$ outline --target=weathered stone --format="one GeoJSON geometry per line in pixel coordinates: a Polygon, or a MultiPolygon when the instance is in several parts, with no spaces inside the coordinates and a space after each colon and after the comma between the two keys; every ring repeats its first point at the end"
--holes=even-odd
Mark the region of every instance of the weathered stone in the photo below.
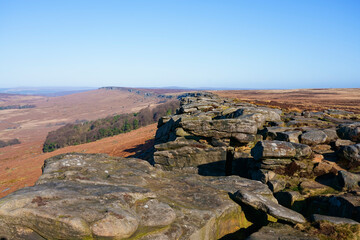
{"type": "Polygon", "coordinates": [[[171,170],[173,168],[196,167],[202,164],[221,161],[226,161],[226,147],[208,147],[202,148],[202,144],[198,143],[198,146],[186,146],[179,148],[166,150],[161,148],[160,151],[156,151],[154,154],[154,159],[155,163],[161,165],[165,169],[171,170]]]}
{"type": "Polygon", "coordinates": [[[276,174],[273,171],[265,169],[257,169],[255,170],[249,171],[249,176],[251,179],[259,181],[265,184],[266,183],[274,178],[276,174]]]}
{"type": "Polygon", "coordinates": [[[254,209],[263,211],[268,214],[278,219],[293,223],[302,223],[306,222],[305,218],[300,214],[290,209],[284,207],[275,202],[270,200],[267,198],[244,189],[241,189],[235,193],[235,199],[241,202],[254,208],[254,209]]]}
{"type": "Polygon", "coordinates": [[[300,192],[303,194],[313,195],[317,195],[322,194],[326,192],[334,192],[334,189],[328,186],[322,184],[315,181],[308,180],[304,180],[306,181],[301,182],[299,186],[300,188],[300,192]]]}
{"type": "Polygon", "coordinates": [[[212,138],[210,142],[212,146],[217,147],[228,147],[230,143],[230,139],[220,139],[212,138]]]}
{"type": "Polygon", "coordinates": [[[264,130],[263,135],[265,140],[275,140],[277,138],[277,134],[280,132],[285,132],[283,131],[291,130],[291,128],[283,127],[266,127],[264,130]]]}
{"type": "Polygon", "coordinates": [[[307,203],[307,207],[306,211],[315,214],[320,214],[348,218],[352,219],[360,223],[360,196],[356,194],[348,193],[344,194],[335,195],[327,196],[315,196],[308,199],[307,203]]]}
{"type": "Polygon", "coordinates": [[[300,137],[300,141],[302,144],[311,145],[315,145],[325,143],[327,139],[327,135],[322,131],[310,131],[303,133],[300,137]]]}
{"type": "Polygon", "coordinates": [[[317,214],[313,214],[312,217],[312,219],[314,222],[327,221],[334,224],[360,224],[360,223],[351,219],[345,218],[336,217],[323,215],[317,214]]]}
{"type": "Polygon", "coordinates": [[[339,151],[338,152],[338,156],[345,162],[348,167],[353,168],[351,167],[356,167],[360,165],[360,144],[353,144],[355,145],[345,146],[341,147],[339,151]]]}
{"type": "Polygon", "coordinates": [[[274,140],[274,141],[263,140],[265,141],[259,141],[251,151],[251,154],[256,160],[268,158],[297,158],[297,159],[310,157],[312,152],[310,147],[306,145],[288,142],[274,140]]]}
{"type": "Polygon", "coordinates": [[[284,190],[286,186],[286,182],[282,180],[278,180],[274,179],[276,180],[271,180],[267,182],[267,186],[268,185],[270,190],[275,193],[284,190]]]}
{"type": "Polygon", "coordinates": [[[321,144],[313,146],[311,148],[314,153],[321,154],[332,153],[334,152],[331,147],[330,145],[324,144],[321,144]]]}
{"type": "Polygon", "coordinates": [[[288,225],[277,223],[272,223],[268,225],[263,227],[258,231],[250,235],[246,240],[300,240],[298,239],[305,240],[318,240],[318,238],[305,233],[295,229],[288,225]]]}
{"type": "Polygon", "coordinates": [[[255,122],[257,127],[260,128],[265,124],[266,120],[266,116],[262,115],[264,114],[258,113],[251,113],[253,114],[242,115],[236,118],[241,120],[241,119],[245,120],[247,119],[251,120],[255,122]]]}
{"type": "Polygon", "coordinates": [[[351,173],[344,170],[342,170],[338,172],[338,176],[337,176],[339,184],[342,189],[347,191],[360,190],[360,185],[359,187],[360,179],[360,175],[358,174],[351,173]]]}
{"type": "Polygon", "coordinates": [[[232,137],[232,139],[236,141],[237,143],[244,144],[251,142],[254,142],[256,140],[256,136],[252,134],[238,133],[239,134],[234,134],[232,137]]]}
{"type": "Polygon", "coordinates": [[[330,115],[352,115],[355,113],[348,111],[336,109],[328,109],[323,112],[330,115]]]}
{"type": "MultiPolygon", "coordinates": [[[[281,191],[283,192],[278,192],[274,194],[275,198],[278,200],[279,204],[288,208],[293,208],[295,202],[300,202],[305,200],[305,197],[300,194],[299,192],[295,191],[281,191]]],[[[295,208],[297,207],[296,205],[295,208]]]]}
{"type": "Polygon", "coordinates": [[[186,131],[192,134],[197,136],[208,137],[213,137],[222,138],[231,137],[239,133],[252,134],[256,134],[257,130],[256,123],[255,121],[246,119],[247,120],[241,119],[221,119],[217,120],[208,121],[196,120],[185,120],[180,122],[180,126],[186,131]]]}
{"type": "Polygon", "coordinates": [[[276,140],[283,141],[298,143],[299,143],[299,136],[303,133],[300,131],[289,131],[285,132],[278,132],[277,135],[276,140]]]}
{"type": "Polygon", "coordinates": [[[353,122],[355,123],[343,124],[339,125],[338,130],[337,128],[337,133],[340,138],[350,140],[356,142],[360,142],[360,122],[353,122]]]}
{"type": "Polygon", "coordinates": [[[335,150],[339,150],[342,146],[353,145],[356,143],[349,140],[339,139],[338,139],[331,144],[332,146],[335,150]]]}
{"type": "Polygon", "coordinates": [[[338,135],[337,134],[336,129],[323,129],[325,130],[321,130],[327,135],[326,142],[327,143],[329,143],[337,140],[338,139],[338,135]]]}
{"type": "Polygon", "coordinates": [[[326,161],[320,161],[320,162],[316,164],[313,170],[315,176],[319,176],[331,173],[334,174],[336,174],[339,169],[334,163],[326,161]]]}
{"type": "Polygon", "coordinates": [[[239,115],[246,115],[250,114],[259,113],[264,116],[266,121],[271,121],[275,122],[277,121],[281,121],[281,117],[280,116],[282,113],[282,111],[278,109],[263,107],[245,107],[240,110],[241,111],[239,115]]]}
{"type": "Polygon", "coordinates": [[[245,189],[253,193],[273,198],[271,192],[267,186],[258,182],[234,176],[226,177],[204,177],[194,174],[190,174],[178,171],[166,172],[153,167],[145,161],[134,159],[116,158],[105,155],[75,154],[67,154],[51,158],[45,161],[43,173],[35,186],[22,189],[7,196],[0,200],[0,237],[11,239],[42,239],[41,236],[46,239],[97,239],[101,238],[120,239],[128,238],[135,239],[218,239],[225,235],[236,231],[251,224],[246,219],[244,213],[239,205],[230,199],[228,193],[241,189],[245,189]]]}
{"type": "Polygon", "coordinates": [[[185,129],[178,127],[180,128],[176,128],[176,136],[183,137],[190,136],[190,134],[185,131],[183,130],[185,129]]]}
{"type": "Polygon", "coordinates": [[[318,119],[299,117],[295,117],[295,120],[293,120],[286,122],[286,126],[289,127],[295,128],[296,127],[305,127],[322,128],[326,128],[335,126],[336,125],[330,122],[317,120],[318,119]]]}

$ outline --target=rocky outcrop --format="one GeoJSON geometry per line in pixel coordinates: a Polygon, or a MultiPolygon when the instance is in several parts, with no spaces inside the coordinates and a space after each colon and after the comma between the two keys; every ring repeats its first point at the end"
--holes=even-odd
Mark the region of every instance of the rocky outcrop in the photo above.
{"type": "Polygon", "coordinates": [[[238,204],[231,200],[228,193],[233,193],[241,189],[275,200],[267,186],[258,182],[234,176],[228,177],[203,177],[196,174],[189,174],[179,171],[165,172],[152,166],[147,162],[136,159],[115,158],[104,155],[74,154],[65,154],[45,160],[43,174],[34,186],[22,189],[0,200],[0,237],[8,239],[101,239],[105,238],[122,239],[217,239],[227,234],[250,225],[242,209],[238,204]]]}
{"type": "Polygon", "coordinates": [[[225,147],[235,147],[249,145],[254,145],[256,141],[261,140],[261,135],[258,134],[258,130],[263,128],[269,122],[281,121],[281,110],[262,107],[247,103],[238,103],[217,97],[215,94],[205,93],[186,94],[181,100],[181,107],[176,115],[160,119],[155,141],[155,147],[154,162],[166,169],[178,168],[193,167],[212,162],[225,161],[226,150],[225,147]],[[193,142],[180,148],[174,149],[172,142],[184,141],[184,138],[193,142]]]}

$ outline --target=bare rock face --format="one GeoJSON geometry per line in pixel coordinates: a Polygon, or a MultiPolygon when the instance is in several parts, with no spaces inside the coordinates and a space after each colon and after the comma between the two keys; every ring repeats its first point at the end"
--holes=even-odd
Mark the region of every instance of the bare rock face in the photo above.
{"type": "Polygon", "coordinates": [[[234,176],[228,177],[207,177],[176,171],[163,171],[152,166],[145,161],[137,159],[114,158],[106,155],[74,154],[65,154],[45,160],[43,174],[38,181],[35,186],[25,188],[11,194],[0,200],[0,237],[10,239],[123,239],[217,239],[227,234],[249,225],[241,208],[238,204],[231,200],[228,193],[243,189],[273,199],[272,194],[266,185],[259,182],[234,176]]]}
{"type": "Polygon", "coordinates": [[[353,122],[355,123],[351,123],[343,124],[339,125],[338,129],[337,130],[337,134],[338,134],[340,138],[350,140],[354,142],[360,142],[360,122],[353,122]]]}

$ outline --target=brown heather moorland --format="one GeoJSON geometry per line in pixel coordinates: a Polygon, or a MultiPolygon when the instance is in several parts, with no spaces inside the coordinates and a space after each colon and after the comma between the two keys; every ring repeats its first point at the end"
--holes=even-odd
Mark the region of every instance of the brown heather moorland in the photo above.
{"type": "Polygon", "coordinates": [[[329,109],[340,109],[350,111],[359,114],[360,112],[360,88],[335,88],[333,89],[303,89],[281,90],[230,90],[212,91],[222,97],[235,98],[239,100],[254,103],[260,105],[265,105],[293,111],[304,111],[302,110],[319,111],[329,109]]]}

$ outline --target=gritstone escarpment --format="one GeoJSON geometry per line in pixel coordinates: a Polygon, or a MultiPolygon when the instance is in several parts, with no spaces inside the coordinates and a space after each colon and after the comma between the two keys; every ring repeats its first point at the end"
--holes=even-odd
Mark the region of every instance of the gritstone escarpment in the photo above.
{"type": "Polygon", "coordinates": [[[0,200],[0,238],[7,239],[199,239],[242,239],[247,236],[251,239],[271,239],[270,232],[277,239],[283,237],[287,239],[316,239],[323,234],[321,227],[324,221],[331,225],[332,233],[342,224],[357,226],[339,236],[350,238],[359,236],[360,206],[360,176],[357,172],[360,165],[360,127],[357,116],[349,112],[331,110],[322,112],[311,112],[295,113],[221,98],[211,93],[202,92],[183,95],[177,114],[159,119],[154,152],[146,157],[149,162],[134,158],[116,158],[98,154],[94,155],[73,153],[56,156],[45,161],[42,175],[34,186],[17,191],[0,200]],[[313,228],[309,222],[317,223],[320,229],[313,228]]]}

